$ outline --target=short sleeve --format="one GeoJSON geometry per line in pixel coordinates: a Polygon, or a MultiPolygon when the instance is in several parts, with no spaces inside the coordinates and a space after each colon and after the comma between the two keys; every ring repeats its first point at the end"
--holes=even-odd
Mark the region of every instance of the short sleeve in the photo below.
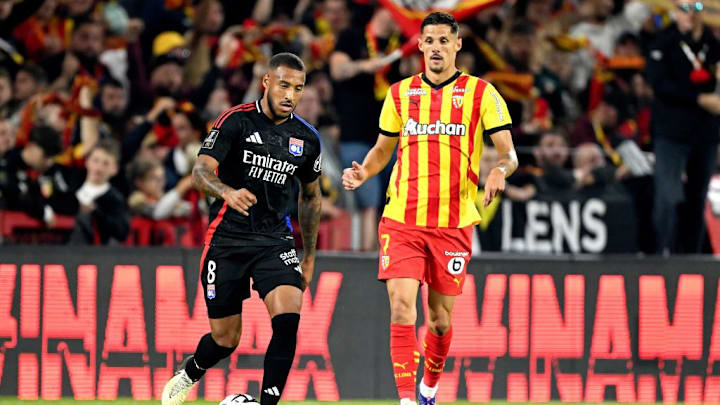
{"type": "Polygon", "coordinates": [[[484,131],[483,135],[491,135],[502,130],[509,130],[512,126],[511,118],[506,104],[504,100],[493,86],[489,82],[483,92],[481,103],[481,118],[484,131]]]}
{"type": "Polygon", "coordinates": [[[222,162],[232,147],[236,134],[242,132],[242,124],[240,119],[238,119],[237,112],[230,112],[228,116],[222,117],[228,112],[223,112],[218,118],[202,143],[198,155],[207,155],[213,157],[217,162],[222,162]]]}
{"type": "Polygon", "coordinates": [[[399,135],[402,125],[400,116],[397,110],[395,98],[393,96],[393,86],[387,92],[380,115],[379,124],[379,132],[384,135],[394,137],[399,135]]]}

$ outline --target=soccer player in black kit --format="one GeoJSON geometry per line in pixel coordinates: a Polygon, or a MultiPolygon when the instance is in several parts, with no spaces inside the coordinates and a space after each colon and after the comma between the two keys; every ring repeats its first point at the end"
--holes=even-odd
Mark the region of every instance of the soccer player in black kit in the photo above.
{"type": "Polygon", "coordinates": [[[211,332],[202,337],[193,356],[187,358],[180,369],[166,385],[162,394],[162,405],[181,405],[188,393],[208,369],[233,352],[240,340],[242,303],[250,294],[250,277],[271,318],[273,335],[266,351],[260,401],[262,405],[276,405],[282,393],[294,358],[303,292],[312,279],[321,206],[321,193],[318,179],[321,169],[320,142],[317,130],[292,112],[303,93],[305,70],[302,60],[293,54],[281,53],[269,59],[269,71],[263,78],[264,94],[261,100],[233,107],[218,116],[204,142],[193,170],[193,182],[196,188],[216,198],[211,207],[210,222],[201,259],[201,275],[211,332]],[[302,263],[296,254],[287,211],[293,195],[294,177],[300,181],[298,213],[304,249],[302,263]]]}

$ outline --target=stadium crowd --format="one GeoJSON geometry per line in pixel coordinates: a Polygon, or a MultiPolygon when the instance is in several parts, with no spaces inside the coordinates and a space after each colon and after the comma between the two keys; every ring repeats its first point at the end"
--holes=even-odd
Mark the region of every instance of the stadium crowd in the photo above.
{"type": "MultiPolygon", "coordinates": [[[[349,248],[350,222],[358,234],[355,249],[377,250],[376,228],[390,171],[350,195],[341,186],[342,169],[364,156],[378,137],[377,119],[388,84],[421,71],[421,60],[404,35],[389,10],[370,0],[0,0],[0,205],[4,243],[151,244],[201,245],[207,224],[207,200],[191,186],[190,174],[197,151],[213,119],[231,106],[260,98],[265,63],[274,52],[289,51],[302,57],[309,69],[303,97],[295,112],[319,129],[323,148],[323,216],[328,225],[320,230],[320,248],[349,248]],[[385,57],[401,48],[405,54],[401,59],[385,57]]],[[[495,3],[461,21],[462,50],[458,57],[458,69],[492,82],[509,104],[521,168],[511,179],[503,197],[513,201],[626,197],[638,229],[638,249],[648,253],[709,251],[702,219],[708,183],[716,168],[720,98],[715,92],[720,32],[709,20],[695,21],[704,13],[703,3],[624,0],[516,0],[495,3]],[[678,59],[691,62],[692,72],[684,72],[678,59]],[[695,36],[697,24],[706,26],[695,36]]],[[[486,146],[480,170],[481,183],[496,160],[492,146],[486,146]]],[[[491,205],[480,228],[486,231],[494,216],[491,205]]]]}

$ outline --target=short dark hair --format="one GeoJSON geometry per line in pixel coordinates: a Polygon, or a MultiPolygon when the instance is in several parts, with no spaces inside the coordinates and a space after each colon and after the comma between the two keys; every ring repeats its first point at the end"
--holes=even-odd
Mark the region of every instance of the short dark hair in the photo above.
{"type": "Polygon", "coordinates": [[[53,157],[61,153],[62,149],[62,142],[59,133],[53,129],[47,126],[34,126],[30,132],[29,137],[29,141],[39,146],[47,158],[53,157]]]}
{"type": "Polygon", "coordinates": [[[96,150],[100,150],[108,154],[114,159],[116,163],[120,163],[120,148],[119,143],[112,139],[107,138],[100,140],[92,147],[88,156],[96,150]]]}
{"type": "Polygon", "coordinates": [[[443,12],[433,12],[424,18],[421,25],[421,34],[424,30],[424,27],[428,25],[448,25],[451,29],[451,33],[457,34],[459,29],[459,25],[453,16],[447,13],[443,12]]]}
{"type": "Polygon", "coordinates": [[[138,157],[129,164],[127,168],[127,177],[134,183],[145,178],[151,171],[158,167],[163,167],[159,162],[145,158],[138,157]]]}
{"type": "Polygon", "coordinates": [[[39,83],[47,83],[47,76],[43,68],[33,63],[26,63],[20,67],[17,71],[20,72],[22,71],[27,73],[32,76],[35,81],[39,83]]]}
{"type": "Polygon", "coordinates": [[[284,66],[296,70],[305,72],[305,67],[304,63],[297,55],[287,52],[275,54],[270,60],[269,63],[269,68],[274,70],[280,66],[284,66]]]}

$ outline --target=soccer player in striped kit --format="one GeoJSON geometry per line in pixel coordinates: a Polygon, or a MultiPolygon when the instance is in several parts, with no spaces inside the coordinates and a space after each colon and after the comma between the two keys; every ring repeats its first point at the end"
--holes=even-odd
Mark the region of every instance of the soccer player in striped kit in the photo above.
{"type": "Polygon", "coordinates": [[[419,48],[424,55],[425,72],[405,79],[392,85],[387,94],[380,117],[378,140],[361,164],[354,162],[352,168],[344,169],[343,182],[346,189],[353,190],[386,167],[395,148],[398,154],[386,196],[386,205],[378,231],[380,244],[378,279],[386,282],[391,311],[390,350],[395,380],[402,405],[415,404],[415,384],[419,355],[415,333],[417,293],[422,282],[429,286],[427,323],[429,328],[423,345],[425,353],[424,372],[417,398],[422,405],[434,405],[439,381],[452,339],[451,315],[456,296],[461,293],[471,252],[472,227],[481,220],[474,203],[478,188],[478,175],[484,135],[491,137],[500,158],[485,184],[484,205],[488,205],[505,187],[505,179],[519,166],[510,133],[511,121],[505,102],[492,85],[476,77],[461,73],[455,66],[456,56],[462,45],[456,20],[449,14],[436,12],[429,15],[422,21],[419,48]]]}

